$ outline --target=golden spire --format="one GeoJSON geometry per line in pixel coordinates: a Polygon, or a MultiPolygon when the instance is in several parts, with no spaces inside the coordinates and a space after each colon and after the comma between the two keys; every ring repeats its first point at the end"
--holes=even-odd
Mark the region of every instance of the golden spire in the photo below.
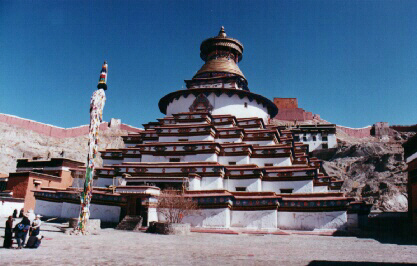
{"type": "Polygon", "coordinates": [[[224,29],[224,26],[221,26],[221,28],[219,32],[218,37],[226,37],[227,36],[224,29]]]}

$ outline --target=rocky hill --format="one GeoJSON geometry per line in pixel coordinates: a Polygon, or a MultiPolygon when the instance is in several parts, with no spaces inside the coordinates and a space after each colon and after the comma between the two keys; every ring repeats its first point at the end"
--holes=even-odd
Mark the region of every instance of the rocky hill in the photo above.
{"type": "MultiPolygon", "coordinates": [[[[64,157],[82,162],[86,162],[88,147],[88,135],[83,135],[75,137],[60,138],[48,136],[20,127],[0,122],[0,173],[7,173],[14,172],[16,168],[16,159],[23,158],[41,157],[45,159],[55,157],[64,157]]],[[[121,136],[127,134],[127,130],[122,130],[118,127],[110,128],[100,132],[99,150],[103,150],[107,148],[120,148],[124,146],[121,136]]]]}
{"type": "Polygon", "coordinates": [[[323,167],[325,172],[331,176],[336,176],[344,180],[344,184],[341,189],[348,195],[374,204],[373,209],[384,211],[407,211],[407,175],[405,171],[407,166],[404,161],[404,152],[401,144],[414,133],[397,133],[390,137],[383,139],[374,137],[360,138],[353,138],[338,130],[337,134],[339,142],[338,148],[331,149],[313,152],[313,155],[324,160],[323,167]]]}

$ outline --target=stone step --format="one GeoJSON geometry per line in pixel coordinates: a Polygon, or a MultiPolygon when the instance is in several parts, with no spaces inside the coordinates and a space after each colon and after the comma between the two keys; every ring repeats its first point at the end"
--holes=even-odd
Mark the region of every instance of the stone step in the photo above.
{"type": "Polygon", "coordinates": [[[117,225],[116,229],[121,230],[138,231],[142,224],[142,220],[143,220],[141,216],[125,216],[123,220],[117,225]]]}

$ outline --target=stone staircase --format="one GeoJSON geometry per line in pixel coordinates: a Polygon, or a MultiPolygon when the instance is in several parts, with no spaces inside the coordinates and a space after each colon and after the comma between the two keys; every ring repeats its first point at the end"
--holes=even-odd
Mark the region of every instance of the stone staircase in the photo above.
{"type": "Polygon", "coordinates": [[[141,216],[126,215],[122,221],[117,225],[116,229],[119,230],[137,231],[141,228],[143,219],[141,216]]]}

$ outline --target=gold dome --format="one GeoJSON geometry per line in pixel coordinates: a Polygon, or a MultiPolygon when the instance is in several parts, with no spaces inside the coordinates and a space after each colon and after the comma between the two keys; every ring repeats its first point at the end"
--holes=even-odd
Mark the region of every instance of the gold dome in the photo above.
{"type": "Polygon", "coordinates": [[[214,60],[210,60],[204,64],[194,77],[201,74],[209,72],[224,72],[238,75],[244,78],[245,79],[244,75],[243,74],[238,66],[233,60],[225,58],[218,58],[214,60]]]}

